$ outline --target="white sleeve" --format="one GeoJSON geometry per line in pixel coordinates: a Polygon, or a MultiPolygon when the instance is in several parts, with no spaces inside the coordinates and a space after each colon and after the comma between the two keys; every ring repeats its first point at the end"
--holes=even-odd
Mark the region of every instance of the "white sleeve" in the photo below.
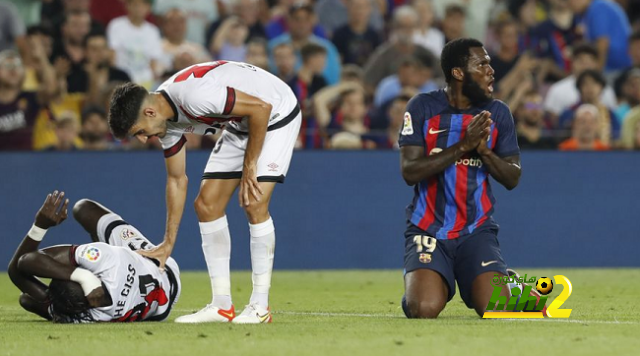
{"type": "Polygon", "coordinates": [[[114,247],[102,242],[95,242],[97,243],[84,244],[76,247],[74,255],[76,264],[80,267],[88,270],[98,275],[118,264],[118,258],[117,256],[118,252],[114,247]]]}
{"type": "Polygon", "coordinates": [[[558,86],[552,85],[549,90],[544,100],[543,105],[544,110],[553,114],[557,115],[561,114],[561,105],[559,102],[560,95],[557,91],[558,86]]]}
{"type": "Polygon", "coordinates": [[[606,106],[611,109],[615,109],[617,106],[617,100],[614,92],[611,86],[607,85],[604,90],[602,96],[602,103],[606,106]]]}

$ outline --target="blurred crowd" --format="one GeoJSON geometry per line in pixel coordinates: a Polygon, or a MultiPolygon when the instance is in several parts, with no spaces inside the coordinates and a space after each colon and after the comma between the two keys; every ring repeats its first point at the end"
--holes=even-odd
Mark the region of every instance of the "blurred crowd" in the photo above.
{"type": "MultiPolygon", "coordinates": [[[[111,91],[122,82],[133,81],[151,90],[178,71],[196,63],[217,60],[243,61],[265,69],[287,82],[299,100],[304,114],[297,149],[395,149],[407,102],[416,94],[442,88],[445,83],[438,59],[445,42],[461,37],[474,37],[484,42],[495,70],[495,95],[512,109],[521,149],[593,150],[640,149],[640,0],[181,0],[0,0],[0,150],[62,151],[87,150],[160,149],[156,139],[143,144],[135,140],[115,141],[110,135],[107,123],[107,110],[111,91]]],[[[215,146],[216,136],[189,136],[187,149],[206,149],[215,146]]]]}

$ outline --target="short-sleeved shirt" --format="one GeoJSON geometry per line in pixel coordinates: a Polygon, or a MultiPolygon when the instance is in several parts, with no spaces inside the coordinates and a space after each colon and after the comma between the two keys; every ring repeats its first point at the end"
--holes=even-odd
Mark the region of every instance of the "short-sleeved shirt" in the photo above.
{"type": "Polygon", "coordinates": [[[111,21],[107,28],[107,35],[110,48],[115,51],[115,65],[126,72],[130,76],[133,81],[146,87],[150,87],[154,79],[154,74],[150,65],[151,60],[161,61],[163,57],[162,44],[160,32],[156,26],[148,22],[144,22],[141,26],[134,26],[126,16],[122,16],[111,21]]]}
{"type": "Polygon", "coordinates": [[[158,89],[173,108],[175,117],[167,123],[167,134],[160,140],[167,158],[179,151],[186,141],[184,133],[193,133],[202,135],[215,132],[227,125],[240,132],[248,132],[248,118],[231,115],[235,104],[236,90],[256,97],[272,105],[272,110],[268,126],[275,125],[294,111],[298,104],[295,95],[286,83],[268,72],[249,64],[229,61],[214,61],[191,66],[177,73],[162,84],[158,89]]]}
{"type": "Polygon", "coordinates": [[[6,103],[0,103],[0,151],[5,150],[32,150],[33,127],[42,108],[37,99],[37,94],[34,92],[22,92],[12,102],[6,103]]]}
{"type": "MultiPolygon", "coordinates": [[[[469,234],[479,227],[497,226],[492,217],[495,200],[491,190],[487,169],[477,153],[474,151],[466,154],[442,172],[418,183],[415,187],[414,199],[407,209],[408,220],[431,236],[441,239],[452,239],[469,234]]],[[[408,104],[399,140],[399,146],[424,146],[425,155],[433,155],[460,142],[463,138],[467,127],[474,116],[485,110],[491,112],[492,126],[487,146],[500,157],[520,155],[513,118],[506,104],[498,100],[492,100],[480,106],[475,106],[465,110],[459,110],[450,106],[444,89],[428,93],[416,95],[408,104]]]]}
{"type": "MultiPolygon", "coordinates": [[[[166,318],[171,307],[171,291],[178,286],[172,285],[168,272],[161,272],[156,264],[150,260],[125,247],[112,246],[101,242],[97,242],[73,247],[72,261],[79,267],[89,270],[100,279],[113,301],[112,305],[104,307],[89,309],[94,321],[115,321],[124,322],[150,320],[160,320],[166,318]]],[[[173,259],[169,258],[166,265],[178,274],[177,265],[173,259]]],[[[177,294],[173,302],[177,302],[177,294]]]]}
{"type": "Polygon", "coordinates": [[[627,16],[623,9],[616,3],[612,1],[600,0],[594,0],[590,5],[585,13],[583,18],[586,30],[586,39],[592,43],[601,38],[606,38],[610,41],[607,56],[607,61],[605,67],[606,71],[617,70],[621,70],[631,65],[631,59],[628,53],[628,39],[631,33],[631,27],[627,16]]]}

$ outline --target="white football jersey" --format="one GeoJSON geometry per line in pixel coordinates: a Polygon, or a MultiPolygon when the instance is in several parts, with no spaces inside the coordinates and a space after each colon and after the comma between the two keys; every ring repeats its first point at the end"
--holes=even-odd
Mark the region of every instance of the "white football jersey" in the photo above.
{"type": "Polygon", "coordinates": [[[168,121],[166,137],[160,139],[164,150],[168,150],[174,147],[181,147],[184,142],[183,135],[188,132],[202,135],[215,132],[226,124],[241,132],[248,132],[248,126],[247,117],[235,117],[230,114],[235,104],[235,89],[259,98],[273,106],[268,126],[274,125],[292,112],[297,107],[297,99],[287,84],[267,71],[245,63],[229,61],[216,61],[198,64],[187,68],[175,74],[161,85],[157,90],[169,101],[177,115],[174,120],[168,121]]]}
{"type": "Polygon", "coordinates": [[[89,309],[94,321],[138,321],[152,319],[165,319],[171,306],[171,299],[172,287],[175,295],[173,303],[177,302],[179,295],[179,272],[177,264],[172,258],[168,259],[166,264],[176,277],[176,285],[172,286],[167,272],[161,273],[158,267],[150,260],[125,247],[113,246],[99,242],[76,246],[74,254],[77,265],[90,271],[98,277],[106,287],[114,304],[105,307],[89,309]]]}

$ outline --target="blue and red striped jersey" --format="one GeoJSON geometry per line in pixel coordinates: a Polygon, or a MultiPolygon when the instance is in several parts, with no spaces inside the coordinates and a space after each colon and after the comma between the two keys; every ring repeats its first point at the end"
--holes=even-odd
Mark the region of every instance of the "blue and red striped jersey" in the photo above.
{"type": "MultiPolygon", "coordinates": [[[[488,172],[478,154],[474,151],[465,155],[452,165],[439,174],[417,184],[413,201],[407,208],[408,219],[413,224],[438,239],[452,239],[469,234],[479,227],[498,226],[492,218],[495,201],[488,178],[488,172]]],[[[492,125],[488,145],[499,157],[520,155],[513,118],[509,109],[504,103],[498,100],[491,100],[483,105],[465,110],[459,110],[450,106],[443,89],[415,96],[408,104],[399,141],[399,146],[424,146],[426,155],[436,154],[462,140],[466,129],[474,116],[485,110],[491,112],[492,125]]]]}

